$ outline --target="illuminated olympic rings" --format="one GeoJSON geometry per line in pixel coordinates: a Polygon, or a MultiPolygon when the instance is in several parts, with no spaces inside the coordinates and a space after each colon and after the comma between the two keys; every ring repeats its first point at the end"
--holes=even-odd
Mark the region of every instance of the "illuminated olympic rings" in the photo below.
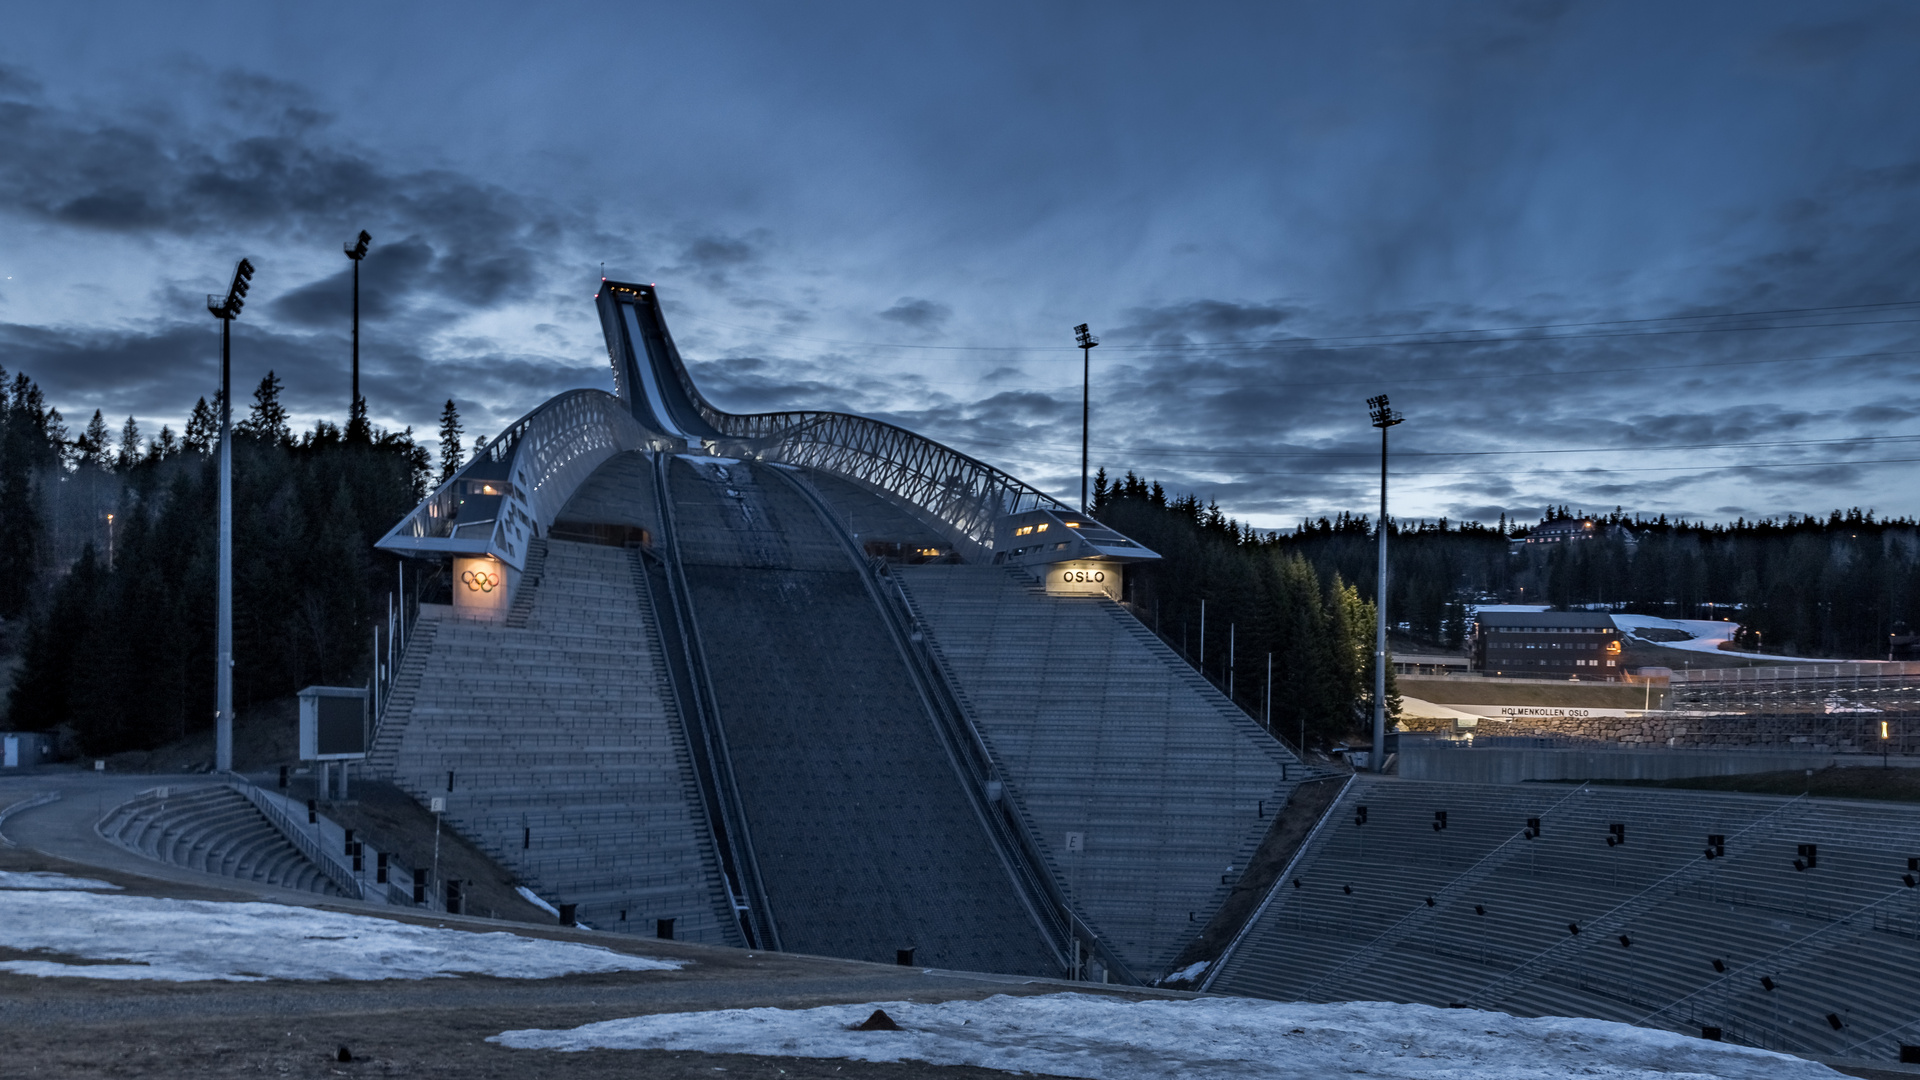
{"type": "Polygon", "coordinates": [[[467,570],[462,573],[461,579],[470,591],[490,593],[500,584],[499,574],[483,570],[467,570]]]}

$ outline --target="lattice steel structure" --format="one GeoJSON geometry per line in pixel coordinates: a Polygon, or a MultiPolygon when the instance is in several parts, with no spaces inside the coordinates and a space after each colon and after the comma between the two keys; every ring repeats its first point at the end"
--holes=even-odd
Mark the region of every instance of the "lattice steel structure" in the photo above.
{"type": "MultiPolygon", "coordinates": [[[[606,281],[597,296],[618,391],[645,427],[705,445],[709,449],[828,471],[871,488],[910,509],[949,538],[958,554],[973,560],[985,559],[996,551],[995,523],[1004,516],[1036,510],[1079,516],[1065,503],[984,462],[895,425],[857,415],[820,411],[791,411],[735,415],[715,408],[697,389],[666,327],[654,287],[606,281]]],[[[1130,543],[1128,552],[1084,550],[1083,557],[1151,559],[1158,555],[1130,543]]]]}
{"type": "MultiPolygon", "coordinates": [[[[527,540],[544,532],[572,492],[603,461],[622,450],[692,450],[745,456],[830,472],[874,490],[912,512],[949,539],[956,553],[970,560],[986,560],[996,551],[995,524],[1008,516],[1037,510],[1079,517],[1067,504],[980,460],[895,425],[857,415],[809,410],[734,415],[715,408],[697,389],[666,328],[653,287],[605,281],[598,297],[617,393],[581,389],[559,395],[517,420],[386,535],[379,548],[413,556],[488,555],[524,570],[527,540]]],[[[1088,529],[1061,558],[1156,559],[1158,555],[1107,530],[1088,529]]]]}
{"type": "Polygon", "coordinates": [[[662,445],[658,437],[646,432],[619,398],[598,389],[563,392],[514,422],[380,540],[380,549],[413,556],[488,555],[524,570],[528,540],[547,528],[572,492],[606,459],[622,451],[662,445]]]}

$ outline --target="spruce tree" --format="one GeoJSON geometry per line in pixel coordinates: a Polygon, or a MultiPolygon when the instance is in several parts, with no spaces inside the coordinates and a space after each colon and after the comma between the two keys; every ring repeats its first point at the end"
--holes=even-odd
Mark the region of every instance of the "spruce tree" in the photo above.
{"type": "Polygon", "coordinates": [[[188,419],[182,444],[182,450],[205,454],[211,453],[218,435],[218,413],[202,396],[197,401],[188,419]]]}
{"type": "Polygon", "coordinates": [[[443,483],[449,481],[462,463],[463,450],[461,440],[463,431],[457,407],[453,399],[449,398],[445,403],[440,423],[440,451],[441,469],[438,482],[443,483]]]}
{"type": "Polygon", "coordinates": [[[141,458],[141,438],[136,419],[130,415],[123,426],[118,451],[114,464],[115,470],[123,472],[130,470],[141,458]]]}
{"type": "Polygon", "coordinates": [[[98,408],[78,441],[82,462],[104,471],[111,471],[113,464],[113,449],[111,432],[100,411],[98,408]]]}
{"type": "Polygon", "coordinates": [[[345,441],[350,444],[359,445],[369,445],[373,442],[372,431],[368,420],[365,398],[353,402],[344,434],[345,441]]]}
{"type": "Polygon", "coordinates": [[[238,432],[262,441],[284,446],[291,445],[292,439],[286,408],[279,401],[282,383],[271,369],[254,391],[254,403],[247,418],[236,425],[238,432]]]}

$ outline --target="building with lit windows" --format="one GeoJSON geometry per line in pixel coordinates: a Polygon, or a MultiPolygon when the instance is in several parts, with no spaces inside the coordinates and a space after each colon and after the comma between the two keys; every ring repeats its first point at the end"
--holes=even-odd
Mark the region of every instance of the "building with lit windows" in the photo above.
{"type": "Polygon", "coordinates": [[[1584,612],[1484,612],[1477,616],[1472,639],[1473,669],[1485,674],[1504,676],[1538,676],[1619,681],[1625,670],[1622,654],[1622,635],[1608,615],[1584,612]]]}

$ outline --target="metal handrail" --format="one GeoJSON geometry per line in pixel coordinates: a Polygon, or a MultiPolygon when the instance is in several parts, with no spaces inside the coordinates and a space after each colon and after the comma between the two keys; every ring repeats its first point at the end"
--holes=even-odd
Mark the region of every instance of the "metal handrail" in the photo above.
{"type": "MultiPolygon", "coordinates": [[[[1301,998],[1310,1000],[1313,992],[1337,977],[1351,971],[1363,971],[1406,935],[1414,923],[1436,916],[1447,908],[1458,895],[1484,880],[1513,854],[1512,848],[1526,836],[1524,830],[1512,834],[1433,894],[1434,905],[1415,907],[1359,949],[1348,955],[1302,991],[1301,998]]],[[[1538,813],[1543,819],[1558,810],[1573,798],[1586,792],[1590,784],[1584,783],[1538,813]]],[[[1497,980],[1475,994],[1485,993],[1496,984],[1497,980]]]]}
{"type": "Polygon", "coordinates": [[[1225,970],[1239,948],[1281,893],[1282,887],[1294,877],[1296,870],[1321,832],[1335,816],[1334,812],[1358,778],[1358,773],[1347,776],[1338,792],[1295,851],[1259,906],[1249,915],[1235,935],[1212,963],[1200,987],[1201,992],[1211,992],[1214,983],[1225,970]]]}
{"type": "Polygon", "coordinates": [[[760,874],[709,671],[706,665],[706,653],[680,557],[669,485],[669,454],[654,454],[656,503],[661,525],[658,550],[690,675],[694,723],[705,749],[726,836],[738,892],[729,902],[744,903],[760,948],[781,950],[780,937],[760,874]]]}
{"type": "Polygon", "coordinates": [[[412,510],[375,545],[380,549],[408,555],[485,554],[506,562],[516,570],[524,569],[528,541],[543,533],[582,481],[608,458],[622,451],[662,445],[660,440],[648,434],[619,399],[601,390],[583,389],[561,393],[520,417],[412,510]],[[501,502],[494,518],[456,522],[458,485],[471,479],[498,484],[501,502]],[[460,536],[457,530],[476,525],[490,525],[481,536],[460,536]]]}
{"type": "Polygon", "coordinates": [[[241,793],[257,810],[311,862],[337,886],[348,899],[359,900],[366,899],[361,884],[351,870],[336,862],[314,836],[298,827],[281,808],[254,785],[243,780],[232,780],[229,785],[241,793]]]}
{"type": "MultiPolygon", "coordinates": [[[[1673,894],[1673,889],[1684,888],[1691,876],[1711,865],[1703,855],[1690,860],[1586,923],[1582,930],[1605,934],[1673,894]]],[[[1470,1006],[1479,1000],[1495,1005],[1517,990],[1527,980],[1523,973],[1533,971],[1557,955],[1580,950],[1595,940],[1595,933],[1589,932],[1583,938],[1565,937],[1468,995],[1463,1001],[1470,1006]]],[[[1800,794],[1728,837],[1734,842],[1771,823],[1808,797],[1800,794]]]]}

